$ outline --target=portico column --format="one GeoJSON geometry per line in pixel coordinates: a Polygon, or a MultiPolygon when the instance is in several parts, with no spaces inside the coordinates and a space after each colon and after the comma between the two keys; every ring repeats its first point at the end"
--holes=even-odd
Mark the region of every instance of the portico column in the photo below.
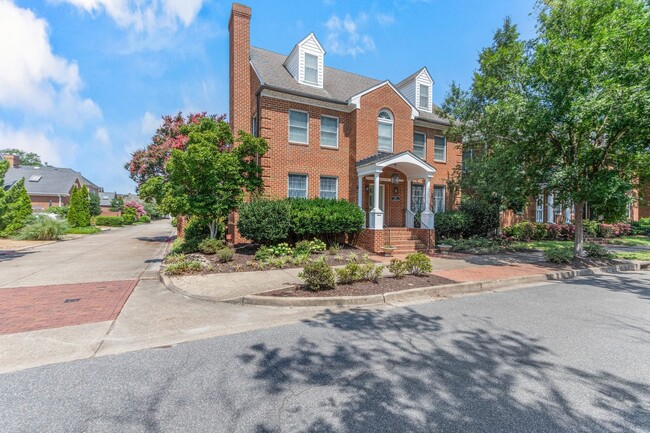
{"type": "Polygon", "coordinates": [[[550,223],[554,223],[554,197],[552,193],[549,193],[547,197],[547,222],[550,223]]]}
{"type": "Polygon", "coordinates": [[[411,199],[412,193],[412,187],[411,182],[413,181],[409,178],[406,179],[407,183],[407,210],[409,210],[410,211],[412,207],[411,199]]]}
{"type": "Polygon", "coordinates": [[[363,207],[363,176],[358,175],[358,180],[358,207],[361,208],[363,207]]]}
{"type": "Polygon", "coordinates": [[[383,229],[383,213],[379,207],[380,193],[380,177],[381,171],[376,171],[374,174],[374,178],[373,193],[374,197],[373,202],[373,208],[370,214],[370,229],[383,229]]]}
{"type": "Polygon", "coordinates": [[[431,209],[431,196],[432,192],[431,189],[431,185],[432,175],[427,175],[425,182],[425,209],[421,215],[421,223],[423,224],[423,228],[428,228],[430,229],[434,227],[434,215],[431,209]]]}

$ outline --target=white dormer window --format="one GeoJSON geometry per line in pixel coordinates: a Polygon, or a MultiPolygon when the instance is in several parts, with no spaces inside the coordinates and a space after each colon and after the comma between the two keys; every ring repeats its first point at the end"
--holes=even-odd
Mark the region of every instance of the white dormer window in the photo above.
{"type": "Polygon", "coordinates": [[[311,33],[297,44],[284,62],[285,67],[295,80],[299,83],[322,88],[324,79],[324,56],[325,52],[322,46],[313,33],[311,33]]]}
{"type": "Polygon", "coordinates": [[[419,108],[425,109],[428,110],[429,108],[429,86],[424,84],[419,84],[419,108]]]}
{"type": "Polygon", "coordinates": [[[304,80],[308,83],[318,85],[318,58],[316,55],[305,53],[304,66],[304,80]]]}

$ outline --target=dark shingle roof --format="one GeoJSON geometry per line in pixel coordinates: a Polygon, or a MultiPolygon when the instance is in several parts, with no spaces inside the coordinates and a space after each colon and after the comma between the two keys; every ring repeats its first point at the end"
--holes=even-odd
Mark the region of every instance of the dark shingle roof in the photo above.
{"type": "MultiPolygon", "coordinates": [[[[434,113],[430,113],[419,109],[419,113],[418,118],[422,118],[422,119],[435,122],[441,124],[445,125],[449,125],[450,123],[448,120],[441,117],[434,113]]],[[[434,111],[439,108],[434,104],[433,105],[434,111]]]]}
{"type": "Polygon", "coordinates": [[[100,206],[110,206],[112,201],[116,196],[116,192],[101,192],[99,193],[100,201],[100,206]]]}
{"type": "Polygon", "coordinates": [[[255,47],[251,47],[250,57],[254,67],[264,84],[274,88],[281,89],[294,93],[304,94],[345,103],[353,96],[378,84],[382,81],[333,68],[325,66],[323,77],[324,81],[322,89],[312,86],[301,84],[293,78],[284,65],[287,56],[255,47]]]}
{"type": "Polygon", "coordinates": [[[10,185],[22,178],[26,179],[24,183],[28,194],[67,195],[79,178],[80,183],[82,178],[80,173],[67,168],[60,168],[49,166],[36,167],[30,166],[21,166],[19,167],[12,167],[7,171],[4,181],[5,185],[10,185]],[[34,175],[34,179],[41,175],[39,181],[29,181],[34,175]]]}

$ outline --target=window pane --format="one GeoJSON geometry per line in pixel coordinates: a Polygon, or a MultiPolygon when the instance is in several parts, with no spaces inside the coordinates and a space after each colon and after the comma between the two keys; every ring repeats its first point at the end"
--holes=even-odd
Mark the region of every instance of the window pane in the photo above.
{"type": "Polygon", "coordinates": [[[420,92],[419,99],[420,97],[420,107],[428,109],[429,107],[429,86],[424,85],[420,84],[419,88],[420,92]]]}
{"type": "Polygon", "coordinates": [[[305,70],[304,77],[305,81],[312,83],[318,83],[318,60],[317,56],[309,54],[305,54],[305,70]]]}
{"type": "Polygon", "coordinates": [[[308,120],[308,114],[301,112],[293,111],[289,110],[289,141],[293,142],[306,143],[308,142],[307,130],[308,120]]]}
{"type": "Polygon", "coordinates": [[[424,185],[420,184],[414,184],[411,187],[412,189],[411,210],[414,212],[423,212],[425,203],[424,198],[424,185]]]}
{"type": "Polygon", "coordinates": [[[436,136],[435,138],[434,155],[434,159],[438,161],[445,161],[446,159],[446,137],[436,136]]]}
{"type": "Polygon", "coordinates": [[[434,186],[434,212],[444,212],[445,208],[445,186],[434,186]]]}
{"type": "Polygon", "coordinates": [[[328,177],[322,176],[320,179],[320,197],[327,199],[337,199],[337,177],[328,177]]]}
{"type": "Polygon", "coordinates": [[[338,118],[326,117],[322,116],[321,119],[321,146],[334,147],[338,147],[338,118]]]}
{"type": "Polygon", "coordinates": [[[392,138],[393,130],[392,125],[380,122],[379,124],[378,131],[379,138],[378,142],[378,146],[379,150],[388,152],[392,152],[393,144],[393,136],[392,138]]]}
{"type": "Polygon", "coordinates": [[[425,158],[425,149],[426,135],[424,134],[418,133],[414,133],[414,151],[413,153],[417,156],[423,159],[425,158]]]}
{"type": "Polygon", "coordinates": [[[289,174],[288,191],[288,197],[293,198],[307,198],[307,175],[293,175],[289,174]]]}

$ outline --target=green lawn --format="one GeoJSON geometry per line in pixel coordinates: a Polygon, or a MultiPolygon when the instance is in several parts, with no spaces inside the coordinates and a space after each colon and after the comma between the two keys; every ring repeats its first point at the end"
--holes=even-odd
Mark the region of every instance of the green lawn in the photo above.
{"type": "Polygon", "coordinates": [[[87,227],[79,227],[69,228],[66,230],[66,234],[92,234],[97,233],[101,231],[102,230],[98,228],[93,226],[89,226],[87,227]]]}
{"type": "Polygon", "coordinates": [[[626,237],[616,238],[608,240],[608,243],[612,244],[628,246],[650,246],[650,236],[624,236],[626,237]]]}
{"type": "Polygon", "coordinates": [[[619,252],[615,253],[615,257],[618,258],[622,259],[633,260],[650,261],[650,251],[644,251],[642,252],[619,252]]]}
{"type": "Polygon", "coordinates": [[[537,250],[544,251],[550,248],[561,247],[572,247],[574,243],[573,241],[562,241],[545,240],[541,241],[519,242],[514,243],[510,246],[514,249],[532,249],[537,250]]]}

